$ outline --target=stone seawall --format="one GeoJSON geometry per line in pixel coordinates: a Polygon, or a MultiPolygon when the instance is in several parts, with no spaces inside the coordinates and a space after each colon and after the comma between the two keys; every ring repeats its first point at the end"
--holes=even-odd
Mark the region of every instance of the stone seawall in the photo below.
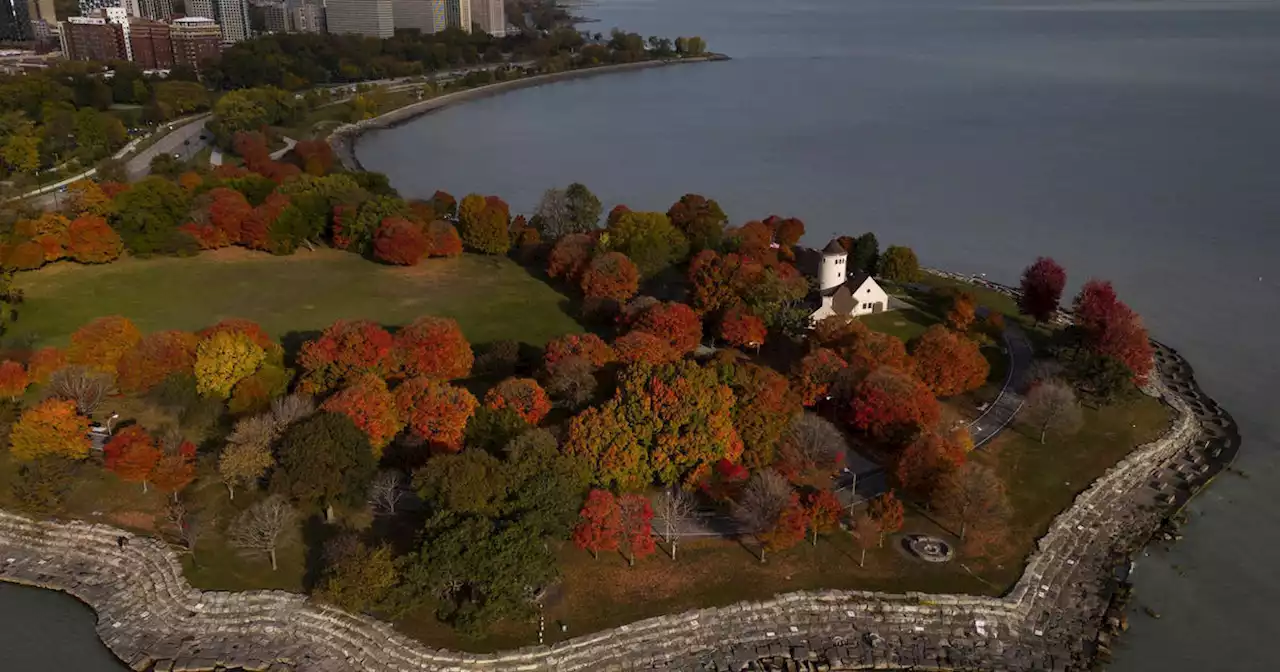
{"type": "Polygon", "coordinates": [[[557,82],[621,72],[641,70],[672,65],[730,60],[727,56],[720,54],[710,54],[706,56],[678,59],[656,60],[593,67],[540,75],[486,85],[440,96],[405,106],[373,118],[350,124],[345,124],[335,129],[328,139],[340,163],[348,170],[364,170],[355,153],[355,145],[360,135],[370,130],[393,127],[417,117],[456,104],[520,89],[557,82]]]}
{"type": "Polygon", "coordinates": [[[97,633],[116,655],[137,670],[212,670],[232,667],[254,670],[480,671],[733,670],[756,669],[852,670],[881,669],[1018,671],[1087,669],[1109,596],[1113,569],[1146,541],[1166,513],[1208,476],[1212,452],[1239,440],[1231,419],[1196,387],[1185,360],[1161,345],[1156,356],[1161,374],[1151,387],[1176,411],[1170,428],[1160,440],[1140,447],[1109,470],[1057,517],[1030,557],[1019,583],[1003,598],[909,593],[902,595],[832,590],[784,594],[771,599],[654,618],[553,645],[492,654],[471,654],[430,649],[395,632],[389,625],[320,605],[299,595],[275,591],[233,593],[195,590],[183,578],[177,555],[161,541],[98,524],[44,522],[0,512],[0,580],[66,591],[90,605],[98,614],[97,633]],[[119,536],[130,537],[123,549],[116,543],[119,536]]]}

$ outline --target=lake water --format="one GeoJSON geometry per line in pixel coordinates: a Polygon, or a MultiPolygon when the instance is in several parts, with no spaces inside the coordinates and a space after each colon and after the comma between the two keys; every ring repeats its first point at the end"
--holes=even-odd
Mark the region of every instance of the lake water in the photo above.
{"type": "Polygon", "coordinates": [[[1153,549],[1137,568],[1137,602],[1163,614],[1158,622],[1136,610],[1112,671],[1274,670],[1280,596],[1280,531],[1276,341],[1280,302],[1280,6],[1270,2],[996,2],[977,0],[606,0],[578,11],[601,20],[591,31],[619,26],[648,35],[700,35],[734,61],[616,74],[528,89],[451,108],[363,139],[356,148],[364,166],[387,173],[404,193],[425,198],[438,188],[498,194],[526,213],[546,188],[581,180],[611,205],[662,211],[685,191],[716,197],[736,224],[773,213],[802,217],[814,245],[837,233],[875,231],[882,242],[912,245],[926,264],[1011,281],[1036,255],[1052,255],[1067,267],[1073,289],[1091,275],[1111,279],[1157,336],[1186,353],[1206,390],[1233,412],[1245,437],[1241,477],[1227,473],[1193,505],[1185,539],[1168,552],[1153,549]]]}
{"type": "MultiPolygon", "coordinates": [[[[1189,356],[1205,389],[1233,412],[1245,437],[1241,476],[1225,475],[1193,505],[1184,541],[1138,560],[1138,602],[1164,615],[1158,622],[1135,610],[1112,671],[1273,671],[1280,584],[1280,508],[1278,504],[1280,421],[1273,398],[1278,369],[1273,353],[1280,309],[1280,5],[1272,3],[1094,2],[1025,4],[951,0],[607,0],[579,11],[602,20],[592,31],[618,26],[648,34],[698,34],[735,61],[612,75],[529,89],[452,108],[361,140],[357,153],[368,168],[386,172],[404,193],[425,197],[438,188],[499,194],[527,213],[545,188],[582,180],[610,205],[662,210],[688,190],[717,198],[736,223],[776,213],[804,218],[814,244],[834,234],[874,230],[883,243],[908,244],[930,265],[1011,281],[1038,254],[1052,255],[1067,266],[1074,287],[1092,275],[1111,279],[1157,335],[1189,356]]],[[[66,669],[81,672],[117,672],[120,668],[94,638],[92,613],[65,595],[0,585],[0,669],[66,669]]]]}

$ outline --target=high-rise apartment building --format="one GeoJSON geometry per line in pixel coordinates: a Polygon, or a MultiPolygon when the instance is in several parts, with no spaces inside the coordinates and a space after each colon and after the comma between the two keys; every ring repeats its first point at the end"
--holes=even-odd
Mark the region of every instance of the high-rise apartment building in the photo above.
{"type": "Polygon", "coordinates": [[[445,4],[446,0],[394,0],[393,6],[395,29],[416,29],[425,34],[436,33],[444,30],[447,25],[447,12],[445,4]]]}
{"type": "Polygon", "coordinates": [[[449,27],[454,27],[459,28],[466,32],[471,32],[472,28],[472,21],[471,0],[446,0],[447,8],[447,22],[449,27]]]}
{"type": "Polygon", "coordinates": [[[67,21],[60,23],[60,36],[63,54],[69,60],[107,61],[122,59],[126,57],[116,26],[110,23],[104,16],[91,16],[89,17],[69,17],[67,21]]]}
{"type": "Polygon", "coordinates": [[[325,8],[317,1],[300,0],[289,7],[289,31],[294,32],[317,33],[325,32],[325,8]]]}
{"type": "Polygon", "coordinates": [[[121,0],[78,0],[79,12],[80,16],[91,16],[95,10],[111,7],[121,7],[121,0]]]}
{"type": "Polygon", "coordinates": [[[217,58],[221,55],[222,30],[212,19],[200,17],[191,17],[174,20],[171,25],[170,38],[172,43],[174,67],[182,66],[191,68],[199,72],[204,61],[217,58]]]}
{"type": "Polygon", "coordinates": [[[174,62],[173,49],[170,26],[163,22],[134,18],[130,22],[129,42],[134,62],[144,69],[151,70],[161,69],[165,70],[173,68],[174,62]]]}
{"type": "Polygon", "coordinates": [[[31,21],[37,18],[31,12],[31,8],[27,0],[0,0],[0,40],[24,41],[31,38],[31,21]]]}
{"type": "Polygon", "coordinates": [[[269,32],[278,33],[289,32],[289,15],[286,4],[283,0],[274,0],[256,5],[263,11],[265,28],[269,32]]]}
{"type": "Polygon", "coordinates": [[[247,4],[244,0],[186,0],[187,16],[194,18],[204,18],[211,19],[219,25],[222,31],[222,43],[232,43],[242,41],[248,38],[250,34],[250,27],[247,4]]]}
{"type": "Polygon", "coordinates": [[[504,36],[506,32],[506,20],[503,0],[471,0],[472,18],[473,24],[486,33],[496,36],[504,36]]]}
{"type": "Polygon", "coordinates": [[[172,0],[141,0],[141,15],[145,18],[160,21],[167,21],[173,18],[174,13],[172,0]]]}
{"type": "Polygon", "coordinates": [[[340,34],[358,34],[381,38],[393,37],[395,25],[392,0],[326,0],[325,15],[328,32],[340,34]]]}

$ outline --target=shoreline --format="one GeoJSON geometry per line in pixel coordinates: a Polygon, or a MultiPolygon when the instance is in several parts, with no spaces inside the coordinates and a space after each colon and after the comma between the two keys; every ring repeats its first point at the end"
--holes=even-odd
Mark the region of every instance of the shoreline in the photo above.
{"type": "Polygon", "coordinates": [[[348,171],[361,171],[365,170],[355,154],[355,146],[360,137],[367,131],[392,128],[421,116],[440,110],[453,105],[521,89],[559,82],[614,73],[635,71],[675,65],[717,62],[731,60],[727,55],[712,53],[704,56],[677,59],[649,60],[630,63],[603,65],[532,76],[513,80],[495,83],[442,95],[407,105],[366,120],[336,127],[327,138],[340,164],[348,171]]]}
{"type": "Polygon", "coordinates": [[[665,664],[673,669],[738,669],[767,657],[828,665],[829,669],[1085,669],[1106,645],[1104,631],[1118,587],[1114,575],[1191,499],[1227,467],[1241,446],[1238,429],[1228,413],[1201,390],[1187,361],[1174,350],[1155,341],[1158,376],[1149,392],[1163,397],[1175,412],[1168,431],[1154,442],[1139,446],[1095,481],[1056,517],[1031,554],[1016,585],[1002,597],[826,590],[781,594],[772,599],[656,617],[555,644],[492,654],[473,654],[432,649],[371,618],[342,612],[297,594],[274,591],[219,592],[195,590],[185,581],[177,554],[159,539],[136,536],[112,527],[77,521],[43,522],[0,511],[0,580],[67,592],[96,610],[98,635],[116,656],[137,670],[212,670],[231,666],[254,670],[601,670],[665,664]],[[121,535],[131,539],[123,549],[115,541],[121,535]]]}

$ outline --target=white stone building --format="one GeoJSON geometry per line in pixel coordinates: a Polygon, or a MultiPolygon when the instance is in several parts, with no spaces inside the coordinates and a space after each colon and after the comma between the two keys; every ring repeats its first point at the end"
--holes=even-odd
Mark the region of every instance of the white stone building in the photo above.
{"type": "Polygon", "coordinates": [[[848,252],[834,239],[822,250],[817,269],[818,291],[815,300],[816,309],[810,316],[811,323],[833,315],[846,315],[857,316],[882,312],[888,309],[889,297],[880,285],[869,274],[852,270],[848,266],[848,252]]]}

